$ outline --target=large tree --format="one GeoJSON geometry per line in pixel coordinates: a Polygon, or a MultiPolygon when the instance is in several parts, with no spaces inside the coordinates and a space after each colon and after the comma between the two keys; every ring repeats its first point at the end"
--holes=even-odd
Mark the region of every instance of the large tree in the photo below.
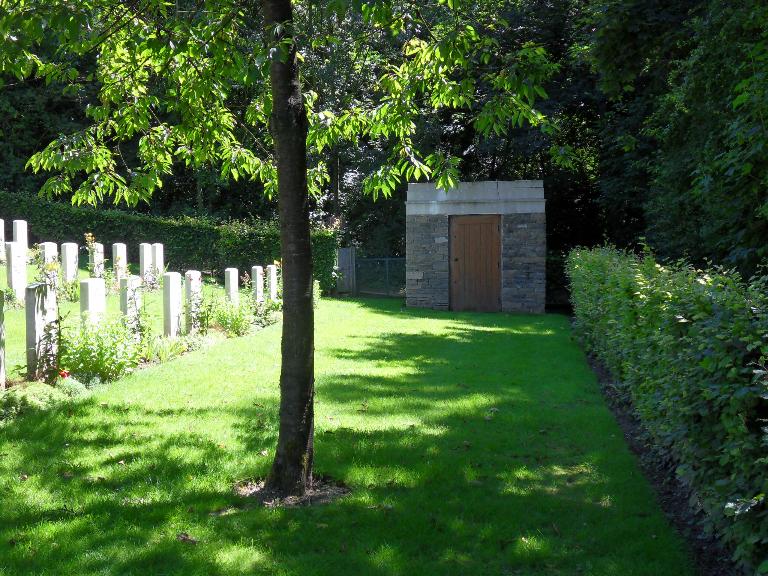
{"type": "Polygon", "coordinates": [[[148,202],[178,161],[195,168],[217,166],[223,178],[260,180],[266,195],[278,194],[283,262],[283,310],[280,433],[268,487],[283,495],[302,495],[312,481],[314,399],[312,277],[309,237],[309,199],[329,177],[323,152],[363,138],[378,143],[386,153],[382,164],[364,179],[364,189],[373,195],[388,194],[405,182],[428,177],[446,189],[457,183],[460,159],[418,132],[421,117],[437,113],[470,124],[475,135],[501,134],[525,124],[545,124],[533,106],[553,68],[542,48],[526,43],[501,49],[497,39],[510,24],[499,17],[503,3],[489,1],[476,4],[459,0],[350,2],[330,0],[320,6],[347,34],[335,34],[310,25],[317,4],[276,0],[253,3],[243,0],[192,0],[173,3],[163,0],[0,0],[1,71],[20,79],[34,78],[61,85],[70,93],[96,85],[98,97],[86,107],[91,123],[84,129],[61,135],[29,161],[33,169],[54,172],[40,191],[46,195],[70,194],[74,202],[148,202]],[[373,82],[362,99],[336,98],[335,109],[322,105],[312,87],[302,90],[299,69],[302,58],[332,50],[347,50],[355,67],[372,71],[373,82]],[[45,57],[39,46],[52,42],[59,49],[45,57]]]}

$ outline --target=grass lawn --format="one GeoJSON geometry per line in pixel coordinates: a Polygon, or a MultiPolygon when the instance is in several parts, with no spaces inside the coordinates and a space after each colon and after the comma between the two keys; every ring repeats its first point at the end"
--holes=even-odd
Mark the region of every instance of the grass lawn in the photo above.
{"type": "Polygon", "coordinates": [[[221,341],[211,347],[141,371],[102,389],[86,400],[48,413],[29,414],[0,428],[0,575],[172,574],[369,575],[692,575],[684,541],[668,526],[602,398],[583,355],[571,339],[568,319],[562,316],[493,315],[402,310],[399,300],[322,301],[317,312],[316,472],[347,482],[353,493],[329,505],[296,509],[262,509],[232,492],[235,482],[267,474],[276,437],[279,363],[279,325],[241,339],[221,341]],[[195,544],[178,540],[180,532],[199,541],[195,544]]]}

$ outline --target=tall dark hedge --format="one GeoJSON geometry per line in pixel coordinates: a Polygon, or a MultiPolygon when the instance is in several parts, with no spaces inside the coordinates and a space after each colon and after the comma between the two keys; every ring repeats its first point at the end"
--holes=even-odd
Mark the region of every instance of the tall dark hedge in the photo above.
{"type": "MultiPolygon", "coordinates": [[[[92,232],[98,241],[107,246],[118,241],[127,244],[129,261],[138,261],[138,245],[143,242],[160,242],[164,244],[167,266],[177,270],[196,269],[217,272],[231,266],[247,272],[254,265],[265,265],[280,259],[279,229],[274,222],[247,222],[233,221],[223,224],[187,217],[173,219],[133,214],[113,209],[96,209],[43,200],[36,197],[0,191],[0,219],[5,219],[8,234],[11,220],[22,219],[28,221],[30,241],[76,242],[82,245],[84,232],[92,232]]],[[[335,232],[316,228],[312,233],[314,273],[324,292],[332,290],[335,284],[333,273],[337,240],[335,232]]]]}

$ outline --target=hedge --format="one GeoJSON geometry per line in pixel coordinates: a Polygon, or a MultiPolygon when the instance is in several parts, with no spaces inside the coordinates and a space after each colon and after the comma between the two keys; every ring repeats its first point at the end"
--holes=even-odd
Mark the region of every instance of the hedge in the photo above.
{"type": "MultiPolygon", "coordinates": [[[[250,272],[251,265],[268,264],[280,258],[279,229],[273,222],[247,222],[233,221],[221,224],[189,217],[167,218],[128,213],[120,210],[79,207],[64,203],[47,201],[36,197],[0,191],[0,218],[7,220],[22,219],[28,221],[30,238],[35,241],[72,242],[83,244],[83,233],[92,232],[98,241],[106,245],[121,242],[128,244],[129,260],[138,261],[138,245],[143,242],[163,242],[166,261],[171,268],[178,270],[194,269],[220,271],[227,267],[233,267],[250,272]]],[[[324,292],[328,292],[335,287],[334,271],[337,241],[335,232],[323,229],[313,229],[312,234],[314,274],[324,292]]]]}
{"type": "Polygon", "coordinates": [[[692,504],[705,512],[706,526],[718,533],[734,551],[734,558],[750,572],[768,573],[768,385],[765,368],[768,353],[768,280],[759,277],[745,283],[737,273],[718,268],[700,272],[684,262],[660,265],[648,251],[642,257],[608,247],[572,250],[567,261],[576,331],[590,352],[603,361],[618,380],[619,390],[628,396],[653,440],[674,459],[680,479],[691,488],[692,504]]]}

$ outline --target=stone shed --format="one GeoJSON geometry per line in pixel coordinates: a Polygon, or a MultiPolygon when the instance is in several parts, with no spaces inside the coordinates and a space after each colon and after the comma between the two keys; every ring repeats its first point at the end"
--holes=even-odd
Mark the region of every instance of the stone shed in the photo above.
{"type": "Polygon", "coordinates": [[[409,184],[406,206],[406,297],[408,306],[437,309],[542,313],[545,307],[546,245],[545,199],[542,181],[486,181],[460,183],[458,188],[447,192],[430,184],[409,184]]]}

